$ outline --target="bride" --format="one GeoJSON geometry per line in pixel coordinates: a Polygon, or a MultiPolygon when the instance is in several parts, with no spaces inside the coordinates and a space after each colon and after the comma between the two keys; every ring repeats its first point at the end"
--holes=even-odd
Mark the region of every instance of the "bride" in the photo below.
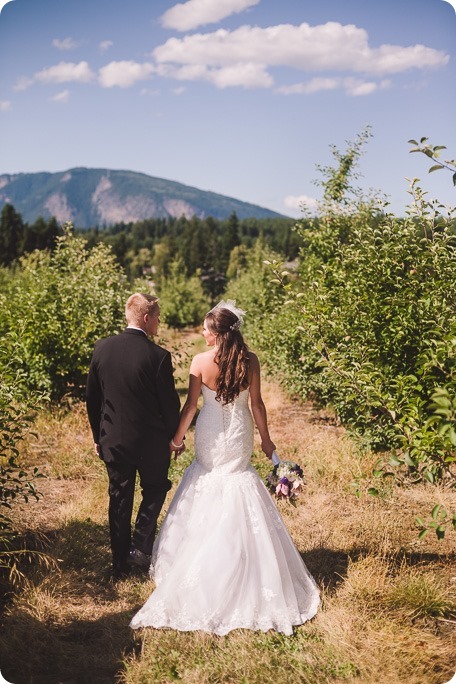
{"type": "Polygon", "coordinates": [[[256,355],[249,351],[239,330],[244,312],[231,301],[222,301],[207,314],[204,321],[203,334],[210,350],[196,355],[191,362],[188,396],[182,411],[179,426],[170,446],[174,450],[182,448],[186,432],[197,410],[198,397],[202,391],[204,403],[197,419],[195,433],[195,459],[187,469],[172,501],[154,545],[150,573],[156,584],[154,592],[131,621],[131,627],[166,627],[184,631],[199,630],[221,635],[238,628],[266,631],[272,629],[291,635],[293,626],[301,624],[315,615],[319,605],[319,591],[291,539],[270,494],[250,462],[253,446],[253,422],[248,401],[260,434],[262,450],[270,459],[275,448],[268,431],[267,416],[260,388],[260,366],[256,355]]]}

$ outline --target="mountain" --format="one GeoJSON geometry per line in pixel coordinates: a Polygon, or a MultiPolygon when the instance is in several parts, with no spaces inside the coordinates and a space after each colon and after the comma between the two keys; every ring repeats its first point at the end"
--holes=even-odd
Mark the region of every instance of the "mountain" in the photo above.
{"type": "Polygon", "coordinates": [[[192,216],[203,218],[210,216],[221,220],[225,219],[234,211],[239,218],[276,218],[282,216],[273,211],[212,192],[200,190],[180,183],[130,171],[102,169],[91,169],[80,167],[57,173],[25,173],[0,175],[0,208],[7,203],[12,204],[26,223],[33,223],[40,216],[47,219],[54,215],[59,222],[72,221],[76,228],[110,225],[121,222],[134,222],[148,218],[192,216]]]}

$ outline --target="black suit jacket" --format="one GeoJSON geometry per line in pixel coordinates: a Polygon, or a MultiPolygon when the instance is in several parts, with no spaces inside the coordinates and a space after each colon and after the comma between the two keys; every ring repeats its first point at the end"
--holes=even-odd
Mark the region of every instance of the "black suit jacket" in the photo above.
{"type": "Polygon", "coordinates": [[[126,461],[136,463],[151,456],[157,448],[162,451],[174,435],[179,421],[180,403],[175,387],[171,357],[169,352],[148,339],[144,332],[128,327],[123,333],[98,341],[95,346],[87,381],[86,404],[94,440],[101,448],[100,456],[105,462],[126,461]]]}

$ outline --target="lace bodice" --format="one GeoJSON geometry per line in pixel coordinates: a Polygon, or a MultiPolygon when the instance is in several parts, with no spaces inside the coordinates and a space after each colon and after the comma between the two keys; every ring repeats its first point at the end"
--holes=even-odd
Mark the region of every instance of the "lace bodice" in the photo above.
{"type": "Polygon", "coordinates": [[[232,403],[225,405],[215,399],[216,395],[215,391],[203,384],[202,389],[204,403],[197,420],[195,434],[195,450],[197,462],[207,471],[218,470],[225,474],[229,473],[242,472],[248,468],[253,448],[253,421],[248,402],[249,390],[243,390],[232,403]]]}

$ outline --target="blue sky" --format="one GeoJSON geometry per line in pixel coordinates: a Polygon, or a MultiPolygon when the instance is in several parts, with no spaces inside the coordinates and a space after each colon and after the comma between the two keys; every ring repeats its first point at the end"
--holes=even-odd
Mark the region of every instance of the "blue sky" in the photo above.
{"type": "Polygon", "coordinates": [[[430,196],[454,206],[456,193],[449,174],[440,171],[428,176],[429,165],[423,156],[409,153],[408,139],[427,136],[433,144],[445,144],[449,150],[442,158],[456,159],[456,11],[450,3],[443,0],[192,0],[177,4],[169,0],[10,0],[0,13],[0,174],[45,171],[62,171],[76,166],[133,170],[244,200],[292,216],[299,216],[302,197],[311,209],[322,191],[312,182],[320,177],[315,167],[332,163],[330,145],[343,149],[347,140],[354,140],[366,125],[371,125],[373,135],[361,160],[362,187],[378,189],[388,196],[393,211],[402,214],[409,199],[407,178],[419,177],[430,196]]]}

